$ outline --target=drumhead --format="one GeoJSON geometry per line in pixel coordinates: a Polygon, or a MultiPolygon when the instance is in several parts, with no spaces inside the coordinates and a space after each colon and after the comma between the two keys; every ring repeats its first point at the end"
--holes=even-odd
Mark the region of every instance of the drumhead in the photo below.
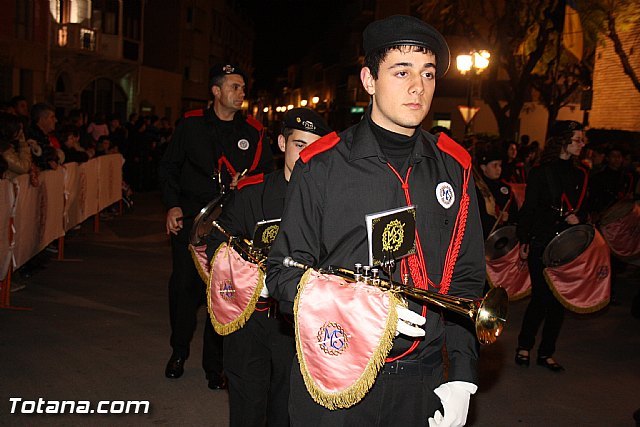
{"type": "Polygon", "coordinates": [[[569,263],[575,259],[586,250],[591,243],[595,234],[595,230],[592,225],[584,224],[580,224],[569,228],[557,235],[547,246],[543,254],[543,262],[546,267],[557,267],[569,263]]]}
{"type": "Polygon", "coordinates": [[[490,234],[485,243],[485,257],[489,260],[499,259],[511,251],[518,243],[516,232],[516,227],[511,225],[502,227],[490,234]]]}
{"type": "Polygon", "coordinates": [[[210,202],[203,208],[201,210],[194,220],[190,235],[190,243],[195,246],[198,246],[204,244],[203,238],[212,233],[213,226],[212,221],[215,221],[221,214],[226,194],[221,194],[210,202]]]}
{"type": "Polygon", "coordinates": [[[624,217],[632,211],[634,207],[634,200],[622,200],[617,202],[603,212],[602,216],[600,221],[601,225],[606,225],[616,221],[619,219],[624,217]]]}

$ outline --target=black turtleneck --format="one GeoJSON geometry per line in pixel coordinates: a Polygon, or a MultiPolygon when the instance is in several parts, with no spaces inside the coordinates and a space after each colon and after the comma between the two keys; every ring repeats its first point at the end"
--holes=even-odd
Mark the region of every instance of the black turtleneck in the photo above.
{"type": "Polygon", "coordinates": [[[371,126],[370,126],[383,153],[387,158],[390,164],[402,175],[407,168],[407,162],[413,152],[419,133],[417,131],[411,136],[402,135],[385,129],[376,124],[367,113],[366,116],[371,126]]]}

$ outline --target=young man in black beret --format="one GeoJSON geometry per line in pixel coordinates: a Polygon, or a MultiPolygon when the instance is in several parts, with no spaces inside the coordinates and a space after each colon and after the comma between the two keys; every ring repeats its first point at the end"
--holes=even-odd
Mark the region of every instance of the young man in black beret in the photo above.
{"type": "MultiPolygon", "coordinates": [[[[234,64],[218,64],[210,70],[210,89],[214,99],[211,107],[187,112],[179,123],[164,155],[158,166],[158,173],[165,205],[167,209],[166,230],[171,237],[173,262],[173,271],[169,284],[169,299],[172,353],[165,370],[166,378],[178,378],[182,376],[185,362],[189,355],[190,342],[197,323],[197,312],[205,297],[205,288],[198,274],[188,249],[190,231],[196,214],[208,203],[219,196],[221,186],[234,190],[242,172],[246,171],[248,175],[272,170],[273,162],[268,142],[264,139],[265,131],[261,124],[250,116],[245,119],[241,113],[246,87],[245,74],[234,64]]],[[[209,387],[213,389],[223,388],[222,367],[222,338],[213,331],[211,323],[207,320],[204,330],[203,367],[207,376],[209,387]]]]}
{"type": "MultiPolygon", "coordinates": [[[[371,96],[371,104],[360,123],[335,136],[327,136],[303,152],[293,172],[287,193],[287,203],[279,233],[269,255],[267,283],[270,295],[279,300],[281,310],[291,312],[302,270],[282,266],[284,257],[318,268],[326,268],[330,265],[352,268],[355,263],[367,264],[368,251],[365,215],[413,204],[416,208],[416,240],[419,253],[403,259],[393,275],[395,281],[402,282],[401,270],[413,286],[459,297],[476,298],[482,295],[485,273],[482,233],[468,152],[442,133],[438,140],[420,127],[430,108],[437,80],[447,72],[450,59],[448,46],[441,34],[420,20],[406,16],[393,16],[371,23],[364,31],[365,62],[360,75],[363,86],[371,96]]],[[[410,299],[409,303],[414,325],[426,321],[423,326],[402,328],[403,316],[398,309],[398,335],[393,341],[393,347],[367,394],[356,404],[345,409],[330,410],[316,403],[306,388],[299,366],[295,363],[291,374],[290,415],[293,426],[378,425],[422,426],[426,425],[459,426],[466,422],[470,395],[476,392],[478,348],[468,320],[410,299]],[[443,349],[445,345],[449,360],[448,379],[443,378],[443,349]]],[[[330,363],[341,364],[340,354],[330,363]]],[[[362,313],[363,321],[374,313],[362,313]]]]}
{"type": "MultiPolygon", "coordinates": [[[[224,337],[224,370],[229,383],[230,425],[239,427],[264,426],[289,427],[288,405],[290,373],[295,351],[292,320],[281,315],[273,316],[276,301],[269,297],[268,289],[260,284],[263,288],[255,310],[244,326],[224,337]]],[[[300,152],[331,131],[325,121],[318,113],[306,108],[294,108],[286,113],[278,140],[278,147],[284,153],[285,161],[284,168],[263,176],[262,174],[240,181],[237,191],[232,195],[217,222],[231,235],[251,241],[256,224],[260,221],[280,219],[284,208],[287,185],[300,152]]],[[[210,261],[217,248],[229,238],[216,231],[207,242],[207,253],[210,261]]]]}

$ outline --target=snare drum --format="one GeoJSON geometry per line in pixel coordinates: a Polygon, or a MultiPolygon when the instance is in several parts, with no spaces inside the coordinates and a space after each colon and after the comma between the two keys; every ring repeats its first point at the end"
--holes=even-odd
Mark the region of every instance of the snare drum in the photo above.
{"type": "Polygon", "coordinates": [[[531,281],[527,261],[520,258],[520,245],[517,239],[515,226],[505,226],[494,231],[487,239],[485,244],[486,273],[489,284],[493,287],[504,287],[511,301],[523,298],[529,295],[531,291],[531,281]]]}
{"type": "Polygon", "coordinates": [[[600,230],[611,250],[615,255],[627,262],[640,265],[640,205],[631,200],[623,200],[616,203],[603,213],[600,223],[600,230]]]}
{"type": "Polygon", "coordinates": [[[591,225],[581,224],[569,228],[557,235],[547,246],[543,254],[544,272],[545,279],[556,297],[567,309],[579,313],[587,313],[596,311],[607,305],[610,297],[611,273],[609,249],[601,234],[591,225]]]}

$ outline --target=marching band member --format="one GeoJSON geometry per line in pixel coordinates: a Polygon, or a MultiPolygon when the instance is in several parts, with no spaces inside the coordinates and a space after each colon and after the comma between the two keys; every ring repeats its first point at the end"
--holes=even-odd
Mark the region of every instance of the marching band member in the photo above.
{"type": "MultiPolygon", "coordinates": [[[[279,301],[281,310],[292,311],[302,271],[282,266],[284,258],[289,256],[297,262],[322,268],[367,263],[368,251],[365,215],[409,205],[416,205],[416,237],[417,253],[405,258],[393,275],[394,280],[401,281],[401,274],[417,287],[461,297],[476,298],[481,296],[485,272],[480,223],[469,154],[444,134],[437,139],[420,127],[431,106],[436,83],[448,70],[450,58],[448,45],[440,33],[419,19],[397,15],[370,23],[364,31],[365,62],[360,75],[363,86],[371,97],[371,103],[361,122],[339,134],[329,134],[302,152],[292,175],[280,230],[269,256],[267,282],[269,293],[279,301]]],[[[347,408],[330,410],[316,402],[306,388],[300,367],[293,364],[289,410],[293,426],[378,425],[432,426],[460,426],[466,422],[470,396],[476,392],[478,348],[476,339],[461,317],[446,314],[436,307],[408,301],[414,327],[397,329],[402,333],[393,340],[393,348],[374,380],[373,385],[358,403],[347,408]],[[448,379],[443,378],[443,349],[445,345],[449,360],[448,379]]],[[[363,327],[377,313],[361,312],[363,327]]],[[[407,317],[398,310],[399,325],[407,317]]],[[[336,355],[334,363],[341,364],[340,355],[336,355]]]]}
{"type": "MultiPolygon", "coordinates": [[[[255,310],[243,327],[225,336],[223,364],[229,385],[230,425],[239,427],[262,426],[266,423],[270,426],[289,426],[288,405],[290,372],[295,350],[291,321],[279,315],[273,316],[275,302],[264,286],[255,310]]],[[[296,108],[287,112],[283,120],[281,133],[278,138],[278,146],[284,154],[284,168],[266,175],[256,175],[239,182],[237,190],[226,205],[217,221],[228,233],[236,237],[251,239],[256,222],[281,218],[284,207],[287,184],[300,151],[331,131],[325,121],[318,113],[306,108],[296,108]]],[[[227,239],[216,231],[207,242],[207,254],[210,261],[217,247],[227,239]]]]}
{"type": "MultiPolygon", "coordinates": [[[[165,377],[175,379],[183,375],[185,362],[190,352],[190,344],[197,322],[197,310],[204,300],[204,286],[191,257],[188,247],[190,230],[195,216],[204,206],[219,195],[221,184],[228,188],[234,189],[243,170],[253,173],[272,170],[273,164],[269,144],[263,140],[265,131],[260,123],[251,117],[243,118],[241,111],[244,98],[246,77],[240,68],[232,64],[220,64],[211,68],[209,75],[209,87],[214,100],[210,108],[199,109],[187,112],[179,123],[164,155],[158,166],[158,174],[163,196],[163,201],[167,209],[166,229],[171,238],[173,269],[169,284],[169,300],[172,354],[165,368],[165,377]],[[222,182],[216,182],[217,175],[221,177],[222,182]]],[[[206,373],[209,389],[225,388],[222,372],[222,338],[215,333],[208,320],[204,329],[202,366],[206,373]]]]}
{"type": "Polygon", "coordinates": [[[522,366],[529,366],[530,354],[540,325],[544,322],[541,341],[538,349],[537,364],[556,372],[564,371],[563,367],[554,360],[553,356],[564,316],[564,307],[554,296],[544,278],[542,256],[545,249],[556,233],[569,226],[583,223],[586,219],[586,212],[582,208],[586,194],[587,172],[574,164],[574,158],[578,157],[585,144],[582,124],[574,121],[556,121],[550,131],[550,137],[545,146],[539,166],[532,169],[528,179],[524,204],[518,214],[519,220],[517,230],[518,238],[521,243],[521,258],[527,259],[532,283],[532,296],[524,316],[514,362],[522,366]]]}

